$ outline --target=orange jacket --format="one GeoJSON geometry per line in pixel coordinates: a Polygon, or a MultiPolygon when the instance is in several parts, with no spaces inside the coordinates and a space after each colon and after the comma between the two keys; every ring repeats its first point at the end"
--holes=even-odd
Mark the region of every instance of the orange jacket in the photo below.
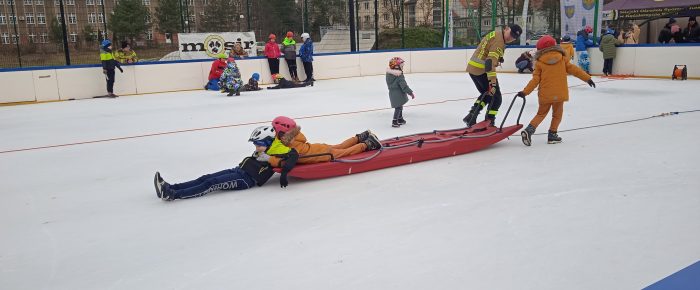
{"type": "Polygon", "coordinates": [[[567,75],[571,74],[586,82],[592,77],[565,59],[565,53],[559,45],[539,50],[535,55],[535,69],[533,73],[532,78],[523,91],[527,96],[539,85],[538,100],[540,104],[564,102],[569,100],[569,95],[567,75]]]}
{"type": "Polygon", "coordinates": [[[575,51],[574,48],[573,43],[569,42],[562,42],[560,46],[564,50],[565,54],[565,59],[568,60],[572,60],[574,56],[575,51]]]}
{"type": "MultiPolygon", "coordinates": [[[[307,155],[323,154],[326,153],[330,154],[331,150],[331,145],[320,143],[309,143],[304,135],[300,130],[301,128],[298,126],[293,129],[285,133],[280,140],[282,144],[297,151],[300,157],[307,155]]],[[[332,156],[328,155],[323,155],[318,157],[300,158],[296,164],[306,164],[330,161],[332,156]]],[[[269,163],[274,167],[280,167],[281,158],[274,156],[270,156],[269,163]]]]}

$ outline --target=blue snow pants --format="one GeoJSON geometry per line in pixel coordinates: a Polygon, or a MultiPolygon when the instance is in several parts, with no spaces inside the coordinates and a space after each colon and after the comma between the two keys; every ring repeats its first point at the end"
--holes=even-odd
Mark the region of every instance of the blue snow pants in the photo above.
{"type": "Polygon", "coordinates": [[[207,86],[207,90],[211,90],[218,91],[220,90],[219,83],[218,85],[219,80],[217,79],[213,79],[208,82],[206,88],[207,86]]]}
{"type": "Polygon", "coordinates": [[[235,167],[235,168],[223,170],[215,173],[204,175],[194,180],[182,183],[174,184],[170,185],[169,190],[170,190],[172,199],[184,199],[198,197],[202,196],[214,191],[225,190],[241,190],[248,189],[256,185],[255,181],[239,167],[235,167]]]}

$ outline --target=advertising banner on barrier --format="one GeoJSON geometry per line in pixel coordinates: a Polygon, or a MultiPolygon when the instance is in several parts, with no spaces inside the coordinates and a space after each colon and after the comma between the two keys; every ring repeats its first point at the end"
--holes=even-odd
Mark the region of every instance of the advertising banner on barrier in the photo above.
{"type": "MultiPolygon", "coordinates": [[[[568,35],[575,39],[577,32],[588,26],[592,28],[598,27],[599,30],[602,26],[603,15],[602,14],[602,1],[590,0],[561,0],[561,36],[568,35]],[[596,8],[596,2],[601,3],[597,10],[598,10],[597,25],[594,25],[596,8]]],[[[594,35],[599,35],[600,31],[594,31],[594,35]]]]}
{"type": "Polygon", "coordinates": [[[661,18],[666,17],[683,17],[696,15],[700,14],[700,5],[690,5],[692,6],[680,7],[649,8],[643,9],[613,10],[616,15],[616,19],[632,20],[639,19],[661,18]]]}
{"type": "Polygon", "coordinates": [[[227,53],[233,49],[235,43],[240,43],[249,56],[256,56],[256,51],[255,32],[233,32],[211,33],[184,33],[178,34],[179,48],[180,59],[184,60],[213,58],[222,53],[227,53]]]}

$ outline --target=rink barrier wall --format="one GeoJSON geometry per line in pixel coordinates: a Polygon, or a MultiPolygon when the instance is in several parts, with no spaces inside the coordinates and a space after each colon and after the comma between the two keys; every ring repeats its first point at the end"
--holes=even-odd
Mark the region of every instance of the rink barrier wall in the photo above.
{"type": "MultiPolygon", "coordinates": [[[[0,69],[0,104],[42,102],[89,98],[106,94],[106,83],[100,65],[87,65],[0,69]]],[[[391,50],[318,54],[314,56],[314,77],[318,80],[379,75],[385,74],[389,58],[397,56],[402,57],[406,62],[404,72],[412,73],[465,72],[467,59],[474,53],[474,47],[444,49],[440,48],[404,50],[391,50]]],[[[207,80],[212,60],[183,60],[181,61],[147,62],[130,65],[123,65],[124,73],[116,72],[115,95],[130,95],[202,89],[207,80]]],[[[618,48],[614,66],[614,74],[650,77],[670,78],[673,66],[677,64],[688,64],[688,78],[700,79],[700,44],[653,45],[626,45],[618,48]]],[[[272,83],[266,57],[252,57],[244,60],[237,60],[244,82],[255,72],[260,72],[262,85],[272,83]]],[[[524,52],[535,48],[531,46],[509,46],[505,52],[506,62],[499,68],[499,72],[516,72],[515,60],[524,52]]],[[[597,47],[588,49],[591,60],[591,74],[602,74],[602,54],[597,47]]],[[[288,78],[289,72],[285,61],[280,58],[280,72],[288,78]]],[[[300,79],[306,78],[301,60],[297,59],[298,70],[300,79]]]]}

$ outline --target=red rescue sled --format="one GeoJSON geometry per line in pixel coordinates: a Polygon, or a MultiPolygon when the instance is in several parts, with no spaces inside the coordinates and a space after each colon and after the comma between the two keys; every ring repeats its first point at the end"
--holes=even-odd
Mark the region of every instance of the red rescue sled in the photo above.
{"type": "MultiPolygon", "coordinates": [[[[370,151],[322,163],[308,164],[298,164],[287,175],[303,179],[318,179],[352,174],[424,161],[468,153],[485,148],[502,140],[514,134],[524,126],[518,122],[526,101],[523,97],[523,106],[518,117],[518,121],[514,126],[504,127],[489,126],[487,121],[480,122],[469,128],[463,128],[448,130],[440,130],[392,138],[381,141],[382,149],[370,151]]],[[[515,97],[504,117],[504,123],[514,103],[515,97]]]]}

